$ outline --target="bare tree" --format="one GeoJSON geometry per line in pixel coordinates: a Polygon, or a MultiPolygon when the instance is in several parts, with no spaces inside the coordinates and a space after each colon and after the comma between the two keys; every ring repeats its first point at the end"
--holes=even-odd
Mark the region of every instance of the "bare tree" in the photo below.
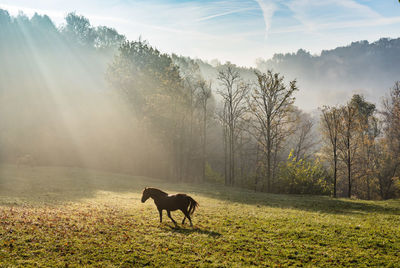
{"type": "Polygon", "coordinates": [[[254,90],[250,100],[249,99],[252,115],[256,118],[254,126],[254,136],[262,148],[266,165],[266,175],[263,186],[264,190],[271,191],[271,184],[274,170],[272,162],[276,157],[280,144],[292,130],[290,129],[289,124],[292,120],[290,114],[293,108],[294,99],[293,94],[297,89],[295,80],[290,82],[288,88],[283,81],[284,77],[270,71],[263,73],[256,71],[258,85],[254,90]]]}
{"type": "Polygon", "coordinates": [[[211,82],[206,82],[206,81],[202,79],[198,81],[198,101],[200,105],[202,112],[202,166],[202,179],[203,183],[205,180],[206,160],[206,156],[207,134],[207,123],[209,116],[208,105],[209,101],[212,96],[211,87],[211,82]]]}
{"type": "Polygon", "coordinates": [[[334,189],[333,195],[336,199],[337,195],[337,172],[338,166],[337,168],[338,160],[338,139],[340,124],[340,109],[333,107],[324,106],[322,110],[322,133],[324,137],[326,137],[330,145],[333,159],[333,174],[334,172],[333,191],[334,189]]]}
{"type": "Polygon", "coordinates": [[[295,123],[295,133],[292,135],[294,139],[294,146],[293,155],[297,160],[307,158],[311,152],[312,148],[318,143],[318,140],[313,133],[314,122],[309,114],[305,113],[300,110],[296,108],[295,115],[297,119],[295,123]]]}
{"type": "Polygon", "coordinates": [[[338,148],[340,153],[339,156],[346,166],[347,170],[347,178],[348,190],[347,195],[349,199],[351,197],[352,189],[352,171],[353,165],[358,147],[357,136],[357,129],[356,131],[357,126],[356,122],[357,118],[357,112],[355,107],[350,103],[349,103],[341,108],[341,122],[339,130],[339,139],[338,148]]]}
{"type": "Polygon", "coordinates": [[[224,110],[221,117],[224,129],[225,161],[225,185],[235,185],[235,157],[236,145],[239,131],[238,124],[240,119],[245,113],[247,109],[246,105],[246,97],[248,93],[249,86],[241,80],[239,73],[230,63],[225,68],[219,71],[218,76],[222,89],[217,90],[217,93],[222,97],[224,110]]]}

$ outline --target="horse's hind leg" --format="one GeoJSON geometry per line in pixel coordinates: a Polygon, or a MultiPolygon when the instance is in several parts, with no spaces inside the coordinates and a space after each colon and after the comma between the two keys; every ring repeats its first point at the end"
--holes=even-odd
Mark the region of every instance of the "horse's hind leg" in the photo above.
{"type": "Polygon", "coordinates": [[[182,210],[182,211],[185,215],[184,220],[183,218],[182,224],[184,224],[185,219],[188,218],[190,223],[190,226],[193,227],[193,225],[191,219],[190,214],[187,210],[185,211],[182,210]]]}
{"type": "Polygon", "coordinates": [[[184,224],[186,217],[187,213],[188,214],[187,210],[183,209],[181,209],[182,213],[185,215],[182,221],[182,224],[184,224]]]}
{"type": "Polygon", "coordinates": [[[177,226],[177,225],[176,221],[172,218],[169,210],[167,210],[167,214],[170,219],[171,219],[175,226],[177,226]]]}
{"type": "Polygon", "coordinates": [[[191,228],[192,226],[193,228],[193,226],[190,215],[189,214],[188,212],[186,216],[189,220],[191,228]]]}

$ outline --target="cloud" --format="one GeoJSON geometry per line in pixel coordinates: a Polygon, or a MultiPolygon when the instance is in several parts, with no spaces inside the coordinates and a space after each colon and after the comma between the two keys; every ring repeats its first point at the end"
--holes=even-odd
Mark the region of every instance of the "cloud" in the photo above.
{"type": "Polygon", "coordinates": [[[43,9],[33,8],[22,6],[3,4],[0,3],[0,8],[3,9],[7,10],[10,14],[15,15],[16,15],[21,11],[25,13],[26,15],[30,16],[34,15],[35,12],[43,15],[45,14],[53,18],[61,19],[65,17],[65,12],[48,9],[43,9]]]}
{"type": "Polygon", "coordinates": [[[330,1],[326,1],[326,2],[330,2],[357,12],[361,14],[363,14],[368,17],[374,18],[378,18],[382,17],[380,14],[373,10],[369,7],[365,5],[359,3],[353,0],[334,0],[336,1],[331,0],[330,1]]]}
{"type": "MultiPolygon", "coordinates": [[[[293,0],[289,2],[283,2],[293,13],[293,17],[299,21],[303,26],[303,28],[299,27],[304,31],[315,32],[321,30],[330,28],[334,25],[347,25],[354,21],[367,20],[367,19],[376,21],[382,18],[380,14],[373,10],[368,6],[359,3],[353,0],[326,0],[322,1],[318,0],[293,0]]],[[[338,28],[344,28],[342,26],[338,28]]]]}

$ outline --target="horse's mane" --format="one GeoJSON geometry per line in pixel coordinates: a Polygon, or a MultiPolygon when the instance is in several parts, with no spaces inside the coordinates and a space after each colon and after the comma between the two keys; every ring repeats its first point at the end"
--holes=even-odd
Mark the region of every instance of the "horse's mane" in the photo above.
{"type": "Polygon", "coordinates": [[[155,194],[158,195],[168,195],[167,193],[159,189],[155,188],[147,188],[147,190],[149,190],[155,194]]]}

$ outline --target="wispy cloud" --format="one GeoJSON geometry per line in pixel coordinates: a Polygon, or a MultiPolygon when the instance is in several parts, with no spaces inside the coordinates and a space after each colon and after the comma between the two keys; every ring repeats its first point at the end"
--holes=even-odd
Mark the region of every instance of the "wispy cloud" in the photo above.
{"type": "MultiPolygon", "coordinates": [[[[383,26],[387,25],[400,24],[400,16],[398,17],[381,18],[371,19],[367,19],[347,21],[343,21],[327,23],[322,23],[314,26],[312,31],[324,31],[338,29],[350,29],[370,27],[374,27],[383,26]]],[[[270,34],[275,34],[303,32],[309,32],[309,27],[302,25],[295,25],[297,26],[279,28],[270,31],[270,34]]]]}
{"type": "Polygon", "coordinates": [[[203,21],[212,19],[217,18],[223,16],[229,15],[237,13],[242,13],[240,12],[255,10],[254,8],[241,8],[243,9],[232,10],[216,14],[207,16],[200,18],[194,20],[197,21],[203,21]]]}
{"type": "Polygon", "coordinates": [[[60,19],[64,18],[66,12],[49,9],[42,9],[34,8],[26,6],[22,6],[5,4],[0,3],[0,8],[7,10],[10,13],[14,15],[18,14],[21,11],[30,16],[32,16],[34,13],[45,14],[53,18],[53,19],[56,18],[60,19]]]}
{"type": "Polygon", "coordinates": [[[303,27],[298,27],[304,30],[310,31],[310,32],[327,29],[325,25],[334,25],[347,24],[350,22],[365,19],[371,19],[376,20],[382,18],[382,16],[367,6],[359,3],[353,0],[326,0],[322,1],[318,0],[293,0],[289,2],[282,2],[294,13],[293,17],[298,20],[303,27]]]}

